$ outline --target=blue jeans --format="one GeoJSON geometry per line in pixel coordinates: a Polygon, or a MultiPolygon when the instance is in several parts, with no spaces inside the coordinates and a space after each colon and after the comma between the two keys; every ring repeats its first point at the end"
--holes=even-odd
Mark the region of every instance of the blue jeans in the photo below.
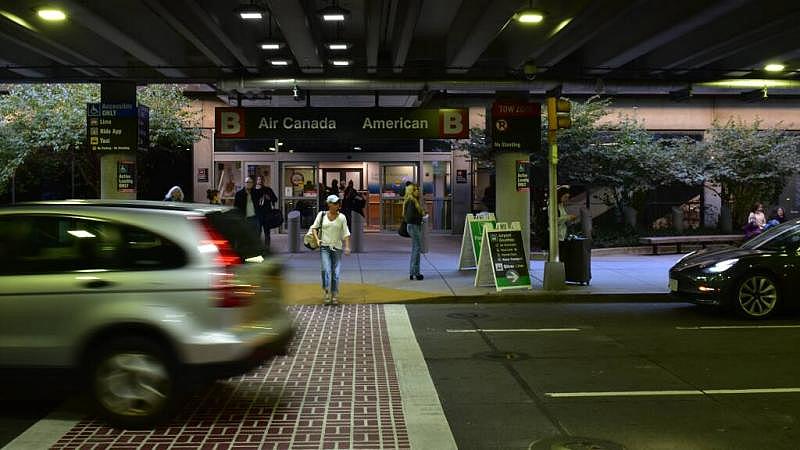
{"type": "Polygon", "coordinates": [[[410,266],[410,275],[415,276],[420,274],[420,264],[421,242],[422,238],[421,233],[421,226],[417,224],[407,224],[407,230],[410,236],[412,244],[410,266]]]}
{"type": "Polygon", "coordinates": [[[322,268],[321,272],[322,280],[322,288],[326,291],[330,290],[333,296],[338,294],[342,251],[328,246],[320,246],[322,268]]]}

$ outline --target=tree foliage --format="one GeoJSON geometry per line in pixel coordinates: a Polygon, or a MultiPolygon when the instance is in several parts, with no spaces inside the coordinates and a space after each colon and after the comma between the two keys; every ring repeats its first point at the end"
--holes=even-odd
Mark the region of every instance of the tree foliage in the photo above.
{"type": "MultiPolygon", "coordinates": [[[[96,185],[98,177],[96,173],[96,155],[89,153],[86,144],[86,104],[100,101],[100,86],[96,84],[33,84],[8,86],[8,95],[0,96],[0,193],[6,190],[10,179],[32,156],[75,161],[78,171],[87,183],[96,185]]],[[[165,150],[185,150],[200,138],[199,114],[190,108],[190,100],[183,95],[181,87],[177,85],[152,85],[138,89],[139,103],[150,107],[150,147],[165,150]]]]}

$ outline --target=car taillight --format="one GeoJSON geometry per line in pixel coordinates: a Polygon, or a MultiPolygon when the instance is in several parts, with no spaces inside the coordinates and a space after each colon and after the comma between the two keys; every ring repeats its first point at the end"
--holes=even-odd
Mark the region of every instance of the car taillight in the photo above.
{"type": "Polygon", "coordinates": [[[238,281],[233,270],[235,266],[242,264],[242,260],[234,250],[230,242],[214,228],[205,217],[191,219],[197,220],[207,236],[200,241],[200,248],[202,252],[215,252],[214,258],[219,270],[211,273],[211,286],[214,293],[213,301],[215,306],[224,308],[241,307],[249,305],[255,295],[255,287],[247,284],[243,284],[238,281]]]}

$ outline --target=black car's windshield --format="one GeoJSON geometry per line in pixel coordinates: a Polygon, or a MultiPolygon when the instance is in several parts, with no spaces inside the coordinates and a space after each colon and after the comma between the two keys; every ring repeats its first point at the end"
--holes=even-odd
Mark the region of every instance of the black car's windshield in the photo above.
{"type": "Polygon", "coordinates": [[[800,223],[794,222],[788,222],[779,226],[770,229],[756,237],[744,243],[740,248],[767,250],[777,250],[785,248],[788,246],[795,245],[800,241],[800,223]]]}

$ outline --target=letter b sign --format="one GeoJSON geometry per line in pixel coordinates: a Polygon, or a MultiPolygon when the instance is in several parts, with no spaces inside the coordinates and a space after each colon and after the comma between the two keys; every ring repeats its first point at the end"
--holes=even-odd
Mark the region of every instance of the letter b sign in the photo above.
{"type": "Polygon", "coordinates": [[[440,110],[440,133],[442,138],[468,138],[467,116],[468,118],[467,110],[459,109],[448,109],[444,110],[440,110]]]}
{"type": "Polygon", "coordinates": [[[245,137],[244,111],[239,109],[229,108],[221,108],[216,110],[216,129],[217,137],[224,138],[240,138],[245,137]]]}

